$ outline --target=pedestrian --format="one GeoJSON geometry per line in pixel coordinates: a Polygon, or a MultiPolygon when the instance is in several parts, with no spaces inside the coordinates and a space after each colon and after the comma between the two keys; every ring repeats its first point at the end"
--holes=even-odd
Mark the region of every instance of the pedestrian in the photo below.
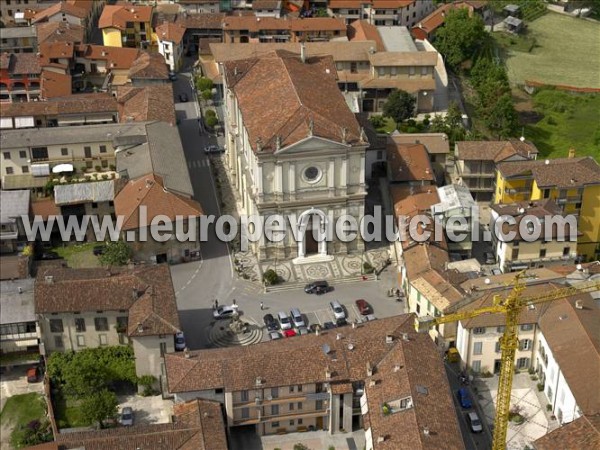
{"type": "Polygon", "coordinates": [[[264,304],[261,300],[260,305],[260,309],[263,310],[264,310],[264,304]]]}
{"type": "Polygon", "coordinates": [[[218,299],[215,299],[214,301],[215,309],[218,309],[218,305],[219,305],[218,299]]]}
{"type": "Polygon", "coordinates": [[[236,305],[236,299],[233,299],[232,304],[235,305],[236,305]]]}

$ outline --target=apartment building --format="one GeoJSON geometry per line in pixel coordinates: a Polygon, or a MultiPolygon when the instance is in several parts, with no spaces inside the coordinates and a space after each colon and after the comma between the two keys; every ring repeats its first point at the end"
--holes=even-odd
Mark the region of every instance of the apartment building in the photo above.
{"type": "Polygon", "coordinates": [[[137,376],[152,375],[158,378],[164,375],[164,355],[174,351],[174,336],[180,330],[179,319],[169,267],[165,264],[127,269],[73,269],[61,267],[44,267],[39,269],[35,284],[35,312],[39,321],[43,341],[42,354],[46,355],[56,351],[78,351],[82,349],[116,345],[132,345],[134,351],[137,376]]]}
{"type": "Polygon", "coordinates": [[[215,0],[177,0],[176,4],[177,3],[181,11],[185,14],[212,14],[219,13],[222,11],[226,11],[232,9],[227,7],[229,2],[225,1],[215,0]]]}
{"type": "Polygon", "coordinates": [[[568,228],[558,230],[558,226],[548,230],[553,234],[547,235],[545,221],[550,221],[550,217],[564,217],[561,209],[551,198],[546,200],[517,202],[509,204],[493,204],[490,211],[490,228],[501,230],[499,225],[495,225],[501,216],[504,220],[510,218],[514,219],[514,225],[503,224],[501,231],[505,233],[514,233],[515,237],[505,242],[493,233],[492,243],[499,267],[504,272],[512,272],[532,268],[549,266],[555,264],[571,264],[577,260],[577,237],[578,233],[574,225],[572,230],[568,228]],[[537,238],[528,236],[533,235],[537,227],[531,222],[522,224],[523,218],[536,217],[539,221],[540,233],[537,238]],[[575,234],[575,241],[569,241],[571,231],[575,234]],[[564,237],[557,236],[558,232],[564,232],[564,237]],[[526,233],[521,233],[523,228],[526,233]]]}
{"type": "Polygon", "coordinates": [[[389,136],[387,142],[387,168],[388,180],[391,185],[424,186],[429,185],[435,191],[436,178],[425,146],[421,144],[402,144],[395,141],[393,136],[389,136]]]}
{"type": "Polygon", "coordinates": [[[175,395],[176,402],[199,398],[220,401],[224,406],[228,429],[253,425],[258,435],[325,429],[331,434],[348,433],[354,430],[365,430],[366,449],[407,449],[426,444],[433,447],[464,448],[456,417],[446,413],[453,407],[448,384],[439,355],[428,337],[415,332],[413,315],[401,315],[341,329],[324,331],[295,338],[261,343],[252,346],[192,351],[166,355],[167,379],[170,393],[175,395]]]}
{"type": "Polygon", "coordinates": [[[472,237],[473,215],[478,213],[473,209],[477,206],[468,188],[461,185],[452,184],[437,188],[437,193],[440,199],[439,203],[432,205],[431,210],[433,217],[443,225],[449,252],[453,256],[458,256],[462,259],[469,259],[471,256],[471,252],[473,244],[472,237]],[[462,217],[462,223],[456,219],[462,217]]]}
{"type": "Polygon", "coordinates": [[[580,234],[578,239],[577,250],[583,261],[592,261],[600,258],[600,224],[598,208],[598,198],[600,198],[600,165],[591,157],[585,157],[575,158],[575,150],[571,150],[569,158],[561,158],[549,160],[524,161],[498,164],[494,199],[494,203],[509,203],[517,201],[533,201],[545,199],[551,199],[562,208],[563,214],[572,214],[578,216],[578,230],[580,234]]]}
{"type": "Polygon", "coordinates": [[[254,0],[252,3],[252,10],[256,17],[269,17],[280,18],[282,10],[282,0],[254,0]]]}
{"type": "Polygon", "coordinates": [[[455,178],[454,182],[468,187],[476,201],[490,201],[494,199],[495,190],[496,166],[499,162],[510,161],[518,161],[535,160],[538,152],[534,145],[528,142],[516,140],[508,141],[460,141],[455,143],[455,178]]]}
{"type": "Polygon", "coordinates": [[[29,278],[16,280],[0,280],[0,348],[2,355],[18,352],[31,352],[31,359],[35,361],[39,358],[39,345],[41,335],[34,309],[34,279],[29,278]]]}
{"type": "Polygon", "coordinates": [[[365,20],[372,25],[379,26],[403,26],[412,27],[435,9],[433,0],[375,0],[365,1],[353,0],[330,0],[328,3],[328,13],[334,17],[340,17],[345,19],[348,24],[355,20],[365,20]]]}
{"type": "Polygon", "coordinates": [[[392,135],[392,139],[399,144],[421,144],[425,146],[434,172],[436,176],[436,184],[440,185],[444,183],[446,175],[446,170],[447,158],[450,152],[448,136],[444,133],[402,133],[395,131],[392,135]]]}
{"type": "Polygon", "coordinates": [[[121,3],[116,5],[106,5],[103,10],[98,22],[98,28],[102,29],[103,42],[104,46],[137,48],[142,49],[156,47],[157,39],[152,27],[152,20],[154,11],[152,6],[121,3]]]}
{"type": "Polygon", "coordinates": [[[243,16],[226,16],[223,20],[223,43],[230,43],[299,42],[328,41],[334,38],[346,36],[346,25],[343,20],[332,18],[286,18],[243,16]]]}
{"type": "Polygon", "coordinates": [[[174,22],[187,28],[183,38],[183,45],[186,52],[193,53],[197,53],[200,55],[210,54],[209,45],[212,43],[223,43],[223,21],[225,17],[225,13],[216,13],[189,14],[187,13],[178,14],[174,22]]]}
{"type": "Polygon", "coordinates": [[[41,68],[36,54],[32,53],[19,53],[15,54],[7,53],[0,54],[0,101],[5,102],[17,102],[28,101],[41,98],[41,68]]]}
{"type": "Polygon", "coordinates": [[[0,28],[0,36],[2,52],[15,53],[33,53],[37,52],[37,47],[38,41],[37,36],[36,27],[12,27],[10,28],[0,28]]]}
{"type": "Polygon", "coordinates": [[[105,3],[104,0],[68,0],[57,2],[42,10],[33,12],[28,20],[32,24],[36,24],[44,22],[51,22],[66,23],[77,26],[81,26],[85,31],[87,37],[91,36],[95,22],[103,8],[105,3]]]}
{"type": "Polygon", "coordinates": [[[175,71],[179,70],[183,53],[183,39],[186,29],[182,25],[170,22],[164,22],[155,28],[158,42],[158,51],[164,58],[171,71],[175,71]]]}

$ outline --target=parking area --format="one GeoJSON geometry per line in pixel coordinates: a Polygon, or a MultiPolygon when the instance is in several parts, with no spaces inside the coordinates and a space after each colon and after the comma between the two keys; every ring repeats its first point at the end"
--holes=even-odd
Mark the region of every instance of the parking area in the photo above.
{"type": "Polygon", "coordinates": [[[173,401],[163,399],[161,395],[151,396],[145,397],[137,395],[124,395],[118,396],[119,404],[119,414],[125,406],[133,408],[133,421],[134,425],[147,424],[154,424],[167,423],[171,421],[172,410],[173,406],[173,401]]]}
{"type": "Polygon", "coordinates": [[[0,377],[0,412],[2,409],[7,399],[12,396],[30,393],[36,393],[43,394],[43,384],[41,381],[34,383],[28,383],[26,375],[27,369],[32,365],[21,365],[17,366],[12,366],[10,370],[5,370],[4,367],[0,377]]]}

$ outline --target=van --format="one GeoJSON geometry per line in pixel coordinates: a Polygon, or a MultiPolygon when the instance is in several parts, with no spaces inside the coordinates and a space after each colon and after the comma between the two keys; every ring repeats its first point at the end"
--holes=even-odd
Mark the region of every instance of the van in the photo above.
{"type": "Polygon", "coordinates": [[[280,324],[281,330],[287,330],[292,328],[292,323],[290,319],[286,313],[284,312],[280,312],[278,313],[278,317],[280,324]]]}
{"type": "Polygon", "coordinates": [[[471,431],[475,433],[479,433],[483,431],[482,423],[481,422],[476,412],[471,412],[467,414],[467,418],[471,431]]]}
{"type": "Polygon", "coordinates": [[[299,309],[297,308],[292,308],[290,311],[290,315],[293,323],[296,328],[304,327],[306,326],[302,315],[299,309]]]}

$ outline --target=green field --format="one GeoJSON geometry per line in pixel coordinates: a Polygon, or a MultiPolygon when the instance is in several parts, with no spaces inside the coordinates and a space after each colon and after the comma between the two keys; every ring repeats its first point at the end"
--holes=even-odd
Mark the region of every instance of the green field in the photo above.
{"type": "Polygon", "coordinates": [[[522,84],[526,79],[549,84],[581,87],[600,88],[600,73],[598,69],[600,65],[600,25],[592,22],[554,13],[549,13],[528,24],[528,37],[535,39],[536,44],[531,52],[525,52],[501,46],[506,49],[503,53],[511,83],[522,84]]]}
{"type": "Polygon", "coordinates": [[[576,94],[550,89],[542,89],[533,95],[533,104],[536,112],[544,116],[539,122],[525,126],[525,136],[536,144],[541,153],[541,157],[550,157],[554,158],[567,156],[569,148],[574,147],[577,156],[589,155],[595,157],[600,163],[600,94],[576,94]]]}

